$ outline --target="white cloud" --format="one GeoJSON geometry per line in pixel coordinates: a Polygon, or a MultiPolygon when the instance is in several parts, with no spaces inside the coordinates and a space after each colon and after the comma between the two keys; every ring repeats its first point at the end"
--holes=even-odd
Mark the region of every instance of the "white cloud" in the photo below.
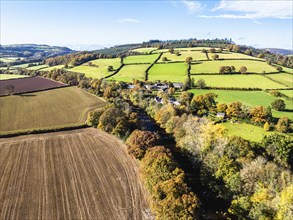
{"type": "Polygon", "coordinates": [[[208,18],[222,18],[243,19],[254,19],[267,18],[290,19],[293,17],[293,11],[292,9],[293,5],[293,1],[287,0],[276,0],[270,1],[250,0],[242,1],[232,0],[222,0],[216,7],[211,10],[213,12],[223,11],[228,12],[233,12],[231,13],[227,13],[216,15],[204,15],[199,17],[208,18]]]}
{"type": "Polygon", "coordinates": [[[118,20],[119,23],[139,23],[142,21],[135,19],[129,18],[126,18],[118,20]]]}
{"type": "Polygon", "coordinates": [[[193,13],[201,10],[202,9],[202,5],[201,3],[197,1],[193,1],[183,0],[182,2],[186,7],[190,13],[193,13]]]}
{"type": "Polygon", "coordinates": [[[255,20],[252,22],[256,24],[259,25],[261,24],[261,22],[255,20]]]}

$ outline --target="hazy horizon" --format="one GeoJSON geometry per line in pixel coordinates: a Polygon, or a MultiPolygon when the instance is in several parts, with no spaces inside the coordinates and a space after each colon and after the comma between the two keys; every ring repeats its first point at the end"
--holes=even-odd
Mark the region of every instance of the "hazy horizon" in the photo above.
{"type": "Polygon", "coordinates": [[[57,46],[66,46],[73,49],[82,48],[97,49],[114,45],[133,43],[138,43],[152,39],[167,40],[196,38],[201,39],[232,38],[235,43],[260,48],[273,48],[292,49],[292,1],[229,1],[225,0],[209,1],[191,1],[181,0],[179,1],[69,1],[1,1],[1,44],[19,44],[24,43],[45,44],[57,46]]]}

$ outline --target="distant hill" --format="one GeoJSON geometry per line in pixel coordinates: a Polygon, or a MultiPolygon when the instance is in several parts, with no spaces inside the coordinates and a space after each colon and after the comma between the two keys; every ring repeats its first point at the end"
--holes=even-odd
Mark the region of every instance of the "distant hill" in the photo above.
{"type": "Polygon", "coordinates": [[[67,54],[72,52],[74,51],[66,47],[52,46],[47,45],[29,44],[12,44],[10,45],[0,45],[0,57],[17,57],[22,58],[26,60],[41,60],[50,57],[67,54]]]}
{"type": "Polygon", "coordinates": [[[293,50],[282,49],[278,48],[268,48],[264,49],[266,50],[273,53],[284,55],[293,55],[293,50]]]}

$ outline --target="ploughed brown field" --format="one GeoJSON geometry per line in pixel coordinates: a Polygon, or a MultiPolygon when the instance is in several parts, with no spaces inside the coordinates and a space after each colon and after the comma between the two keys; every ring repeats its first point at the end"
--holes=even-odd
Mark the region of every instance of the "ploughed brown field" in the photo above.
{"type": "Polygon", "coordinates": [[[147,196],[139,179],[137,163],[126,153],[125,145],[113,136],[93,128],[83,129],[46,134],[22,136],[0,140],[0,219],[118,219],[147,219],[145,212],[148,207],[147,196]]]}
{"type": "Polygon", "coordinates": [[[12,85],[14,86],[14,90],[13,94],[18,94],[30,92],[45,90],[67,86],[67,85],[60,82],[54,81],[46,78],[38,77],[25,77],[27,78],[23,78],[4,80],[0,80],[0,96],[6,95],[8,93],[7,92],[5,88],[7,85],[12,85]]]}

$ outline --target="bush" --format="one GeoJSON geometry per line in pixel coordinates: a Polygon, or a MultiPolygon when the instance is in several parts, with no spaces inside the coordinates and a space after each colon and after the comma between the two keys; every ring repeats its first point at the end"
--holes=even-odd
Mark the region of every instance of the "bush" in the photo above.
{"type": "Polygon", "coordinates": [[[278,122],[276,126],[277,131],[281,132],[282,133],[286,133],[290,131],[290,126],[289,119],[286,117],[282,118],[281,117],[278,121],[278,122]]]}
{"type": "Polygon", "coordinates": [[[274,110],[281,111],[285,109],[286,108],[286,104],[285,104],[284,100],[280,99],[277,99],[271,103],[271,105],[274,110]]]}
{"type": "Polygon", "coordinates": [[[163,57],[162,60],[163,61],[168,61],[167,57],[163,57]]]}

